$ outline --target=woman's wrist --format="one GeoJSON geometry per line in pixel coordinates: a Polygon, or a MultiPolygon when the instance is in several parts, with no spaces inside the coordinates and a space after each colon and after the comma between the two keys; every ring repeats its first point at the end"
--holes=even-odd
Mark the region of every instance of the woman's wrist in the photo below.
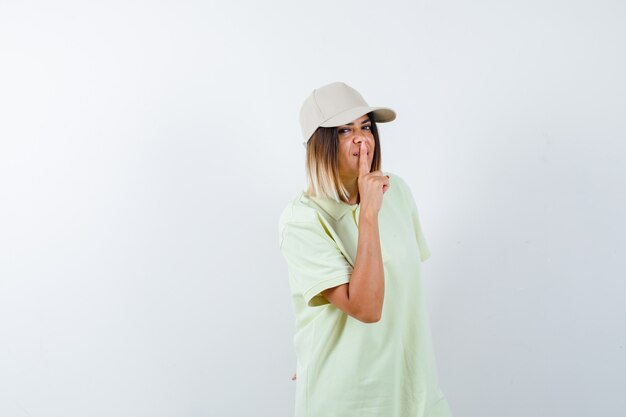
{"type": "Polygon", "coordinates": [[[366,209],[364,209],[360,211],[359,216],[359,225],[363,224],[367,224],[378,225],[378,212],[374,212],[366,209]]]}

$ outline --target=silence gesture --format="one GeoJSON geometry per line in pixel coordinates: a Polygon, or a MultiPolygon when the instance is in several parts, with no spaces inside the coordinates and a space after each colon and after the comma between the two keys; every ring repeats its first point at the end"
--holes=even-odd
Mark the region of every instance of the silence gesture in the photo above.
{"type": "Polygon", "coordinates": [[[382,204],[383,195],[389,187],[389,177],[385,175],[380,171],[370,172],[370,166],[368,156],[369,149],[362,140],[360,144],[359,161],[359,169],[358,186],[360,198],[361,209],[361,213],[371,216],[377,216],[382,204]]]}

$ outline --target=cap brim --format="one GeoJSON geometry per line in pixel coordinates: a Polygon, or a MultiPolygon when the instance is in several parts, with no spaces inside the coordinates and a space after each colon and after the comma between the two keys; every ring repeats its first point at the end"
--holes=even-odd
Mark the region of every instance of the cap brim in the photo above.
{"type": "Polygon", "coordinates": [[[334,127],[343,125],[349,123],[362,116],[373,111],[376,124],[377,123],[384,123],[393,121],[396,117],[395,111],[386,107],[372,107],[365,106],[361,107],[356,107],[340,113],[328,119],[319,125],[322,127],[334,127]]]}

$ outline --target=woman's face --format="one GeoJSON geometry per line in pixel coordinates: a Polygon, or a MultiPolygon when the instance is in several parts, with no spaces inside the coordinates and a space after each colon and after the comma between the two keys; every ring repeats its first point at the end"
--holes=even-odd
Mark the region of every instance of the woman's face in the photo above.
{"type": "Polygon", "coordinates": [[[345,125],[337,127],[338,135],[338,158],[339,174],[341,178],[349,179],[358,177],[359,173],[359,164],[360,144],[364,141],[367,151],[368,168],[372,164],[375,146],[375,140],[371,129],[371,121],[367,114],[345,125]]]}

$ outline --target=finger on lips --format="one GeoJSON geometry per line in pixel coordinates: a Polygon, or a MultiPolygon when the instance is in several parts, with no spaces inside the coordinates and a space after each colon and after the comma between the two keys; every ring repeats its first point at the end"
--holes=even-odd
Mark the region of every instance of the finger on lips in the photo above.
{"type": "Polygon", "coordinates": [[[366,147],[364,142],[360,142],[359,161],[359,173],[360,175],[364,175],[370,172],[370,168],[368,162],[367,151],[367,147],[366,147]]]}

